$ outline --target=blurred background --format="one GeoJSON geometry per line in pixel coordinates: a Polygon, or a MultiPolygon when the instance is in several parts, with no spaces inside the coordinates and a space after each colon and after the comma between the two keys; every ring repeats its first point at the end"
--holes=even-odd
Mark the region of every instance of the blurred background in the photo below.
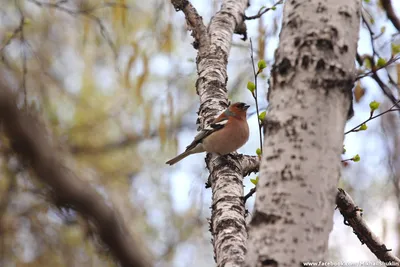
{"type": "MultiPolygon", "coordinates": [[[[174,10],[169,0],[136,1],[132,0],[98,1],[90,0],[0,0],[0,67],[4,77],[20,94],[20,105],[40,114],[50,132],[57,137],[60,153],[81,178],[87,180],[108,200],[113,201],[133,232],[141,238],[154,255],[158,266],[214,266],[214,261],[208,222],[210,211],[211,190],[203,188],[208,175],[202,154],[192,156],[172,167],[166,166],[164,162],[183,150],[196,133],[196,119],[199,102],[195,91],[196,71],[196,52],[191,44],[193,40],[187,30],[183,14],[174,10]]],[[[7,142],[0,135],[0,266],[116,266],[107,250],[89,231],[85,221],[71,210],[60,209],[50,204],[45,186],[39,183],[7,147],[7,142]]],[[[369,122],[367,131],[347,134],[345,138],[346,152],[342,159],[348,159],[359,153],[361,161],[344,164],[340,185],[352,195],[356,202],[364,211],[364,216],[371,228],[395,254],[399,256],[400,216],[400,141],[398,112],[393,112],[369,122]]],[[[250,57],[250,43],[234,35],[228,68],[228,88],[230,101],[240,100],[251,104],[248,120],[251,130],[250,140],[239,152],[254,155],[259,143],[254,101],[246,86],[247,82],[253,79],[250,57]]],[[[268,67],[259,79],[258,93],[261,111],[267,108],[266,96],[274,52],[278,44],[283,5],[277,5],[276,10],[270,10],[260,19],[247,21],[248,35],[253,40],[255,61],[265,59],[268,67]]],[[[358,51],[360,55],[379,55],[388,61],[400,39],[398,32],[388,19],[379,1],[363,0],[363,13],[371,30],[376,34],[372,37],[365,23],[361,25],[358,51]]],[[[344,225],[342,216],[335,210],[335,221],[329,244],[329,260],[352,262],[375,260],[375,256],[359,241],[350,228],[344,225]]],[[[348,122],[347,131],[369,117],[369,103],[374,100],[381,102],[380,113],[392,105],[374,79],[365,77],[355,86],[354,117],[348,122]]],[[[397,99],[398,95],[397,78],[400,68],[395,63],[377,73],[397,99]]],[[[219,8],[222,1],[212,0],[192,0],[206,24],[219,8]]],[[[276,2],[255,0],[246,12],[247,16],[255,15],[262,7],[270,7],[276,2]]],[[[253,187],[250,177],[245,178],[245,194],[253,187]]],[[[396,14],[400,16],[400,1],[392,1],[396,14]]],[[[246,204],[251,216],[254,200],[253,196],[246,204]]],[[[358,66],[360,72],[368,72],[368,66],[358,66]]]]}

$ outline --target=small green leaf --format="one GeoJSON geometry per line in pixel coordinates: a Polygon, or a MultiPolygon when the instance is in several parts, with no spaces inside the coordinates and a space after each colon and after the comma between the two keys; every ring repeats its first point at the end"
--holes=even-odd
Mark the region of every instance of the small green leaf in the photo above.
{"type": "Polygon", "coordinates": [[[371,111],[377,110],[379,108],[380,104],[380,103],[376,101],[373,101],[369,104],[371,111]]]}
{"type": "Polygon", "coordinates": [[[383,58],[379,58],[377,62],[377,66],[380,68],[385,66],[386,64],[386,60],[383,58]]]}
{"type": "Polygon", "coordinates": [[[345,154],[346,152],[345,146],[343,146],[343,149],[342,154],[345,154]]]}
{"type": "Polygon", "coordinates": [[[257,185],[258,181],[259,181],[259,177],[258,176],[254,179],[250,179],[251,183],[254,183],[252,184],[257,185]]]}
{"type": "Polygon", "coordinates": [[[259,114],[259,119],[260,121],[264,121],[266,115],[266,111],[263,111],[263,112],[259,114]]]}
{"type": "Polygon", "coordinates": [[[370,3],[370,0],[364,0],[365,3],[370,3]]]}
{"type": "Polygon", "coordinates": [[[385,25],[384,27],[383,25],[380,30],[382,34],[383,33],[384,33],[386,29],[385,25]]]}
{"type": "Polygon", "coordinates": [[[374,17],[373,19],[371,16],[370,21],[370,23],[373,24],[375,23],[374,17]]]}
{"type": "Polygon", "coordinates": [[[369,57],[366,57],[364,60],[365,67],[368,69],[371,69],[372,66],[371,61],[369,57]]]}
{"type": "Polygon", "coordinates": [[[366,124],[365,123],[361,125],[359,129],[359,131],[363,131],[368,129],[366,128],[368,128],[366,124]]]}
{"type": "Polygon", "coordinates": [[[259,148],[256,149],[256,154],[260,157],[262,153],[261,149],[259,148]]]}
{"type": "Polygon", "coordinates": [[[359,162],[360,161],[360,157],[359,154],[356,154],[351,160],[355,162],[359,162]]]}
{"type": "Polygon", "coordinates": [[[272,6],[274,7],[271,7],[271,10],[276,10],[276,6],[272,6]]]}
{"type": "Polygon", "coordinates": [[[396,54],[400,53],[400,44],[398,45],[392,43],[391,45],[392,55],[396,55],[396,54]]]}
{"type": "Polygon", "coordinates": [[[267,65],[266,64],[265,60],[260,60],[258,63],[258,67],[259,71],[261,71],[265,68],[266,68],[267,65]]]}
{"type": "Polygon", "coordinates": [[[255,90],[255,84],[253,82],[249,81],[247,84],[247,89],[251,92],[253,93],[255,90]]]}

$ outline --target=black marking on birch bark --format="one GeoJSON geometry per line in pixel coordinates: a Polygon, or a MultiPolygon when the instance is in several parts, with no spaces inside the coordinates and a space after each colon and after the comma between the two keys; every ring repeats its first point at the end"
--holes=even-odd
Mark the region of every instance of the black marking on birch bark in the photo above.
{"type": "Polygon", "coordinates": [[[279,266],[277,261],[273,259],[270,258],[266,259],[261,259],[257,261],[261,263],[261,267],[277,267],[279,266]]]}
{"type": "Polygon", "coordinates": [[[301,41],[302,40],[298,37],[295,37],[294,42],[294,46],[297,47],[300,45],[301,41]]]}
{"type": "Polygon", "coordinates": [[[310,61],[310,59],[309,55],[304,55],[301,60],[301,67],[305,69],[307,69],[309,65],[310,61]]]}
{"type": "Polygon", "coordinates": [[[281,172],[281,180],[284,181],[289,181],[293,180],[293,175],[291,170],[291,166],[287,164],[286,164],[284,168],[281,172]]]}
{"type": "Polygon", "coordinates": [[[347,53],[348,51],[348,47],[345,43],[343,46],[339,46],[339,50],[341,54],[347,53]]]}
{"type": "Polygon", "coordinates": [[[325,5],[324,5],[320,2],[319,1],[316,11],[316,13],[325,13],[327,9],[325,5]]]}
{"type": "Polygon", "coordinates": [[[334,47],[332,42],[331,39],[319,38],[316,42],[316,48],[325,52],[328,52],[325,50],[333,50],[334,47]]]}
{"type": "Polygon", "coordinates": [[[278,131],[279,131],[282,126],[280,123],[280,121],[267,116],[265,120],[265,124],[263,128],[264,130],[264,135],[268,134],[271,135],[272,135],[278,131]]]}
{"type": "Polygon", "coordinates": [[[339,9],[338,14],[346,18],[347,19],[351,19],[352,16],[350,12],[349,11],[347,6],[340,6],[339,9]]]}
{"type": "MultiPolygon", "coordinates": [[[[225,229],[230,228],[237,229],[241,229],[243,224],[243,219],[241,220],[236,220],[231,218],[227,218],[227,219],[220,220],[219,219],[218,224],[215,228],[215,234],[217,234],[225,229]]],[[[220,242],[223,243],[225,242],[220,242]]]]}
{"type": "Polygon", "coordinates": [[[316,68],[315,67],[316,71],[320,71],[325,70],[325,63],[324,59],[320,59],[317,61],[316,68]]]}
{"type": "Polygon", "coordinates": [[[252,219],[250,223],[251,226],[255,226],[255,227],[261,224],[275,224],[277,221],[282,219],[282,217],[278,215],[272,214],[268,214],[263,212],[257,211],[255,211],[255,212],[252,219]]]}
{"type": "Polygon", "coordinates": [[[315,78],[311,80],[310,84],[312,89],[316,89],[321,88],[327,90],[335,88],[339,88],[342,92],[346,93],[351,92],[351,88],[353,87],[353,79],[327,78],[315,78]]]}
{"type": "Polygon", "coordinates": [[[292,68],[290,60],[287,58],[283,58],[276,66],[275,70],[273,71],[277,71],[281,76],[286,76],[291,70],[292,72],[292,68]]]}
{"type": "Polygon", "coordinates": [[[172,1],[173,6],[174,4],[175,11],[180,11],[184,9],[189,3],[187,0],[178,0],[176,1],[172,1]]]}

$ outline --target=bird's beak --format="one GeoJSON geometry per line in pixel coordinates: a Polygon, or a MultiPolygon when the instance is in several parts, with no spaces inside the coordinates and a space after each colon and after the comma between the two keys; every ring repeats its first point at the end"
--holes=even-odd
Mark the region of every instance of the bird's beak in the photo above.
{"type": "Polygon", "coordinates": [[[244,110],[246,110],[251,106],[246,104],[244,107],[244,110]]]}

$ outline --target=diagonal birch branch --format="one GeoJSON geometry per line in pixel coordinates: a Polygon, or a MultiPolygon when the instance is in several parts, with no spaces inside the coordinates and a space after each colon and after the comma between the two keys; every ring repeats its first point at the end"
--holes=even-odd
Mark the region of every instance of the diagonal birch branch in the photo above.
{"type": "Polygon", "coordinates": [[[21,158],[30,164],[38,179],[48,185],[54,192],[54,201],[57,206],[66,206],[74,208],[83,216],[89,219],[96,227],[98,234],[101,239],[108,247],[116,259],[125,267],[148,267],[153,266],[147,254],[143,253],[143,245],[138,245],[130,234],[122,216],[107,203],[89,184],[78,178],[72,170],[66,168],[59,153],[51,143],[51,137],[47,135],[46,131],[39,123],[37,118],[23,110],[18,109],[16,102],[16,97],[6,85],[0,83],[0,124],[11,142],[12,148],[18,153],[21,158]]]}

